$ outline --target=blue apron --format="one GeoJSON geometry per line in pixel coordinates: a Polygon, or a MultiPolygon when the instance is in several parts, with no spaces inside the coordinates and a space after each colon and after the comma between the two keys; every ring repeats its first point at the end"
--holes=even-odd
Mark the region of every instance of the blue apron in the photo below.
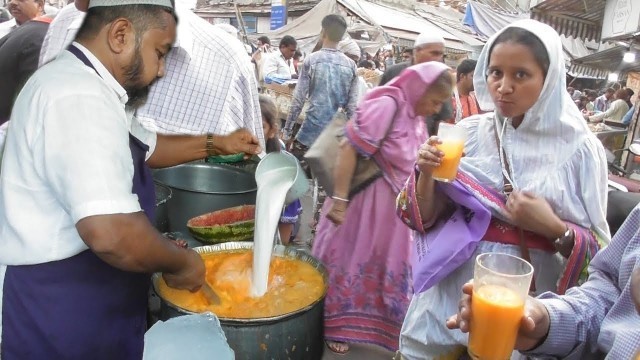
{"type": "MultiPolygon", "coordinates": [[[[141,359],[143,353],[150,275],[123,271],[113,267],[101,260],[90,249],[67,259],[43,264],[7,267],[3,291],[2,322],[2,338],[0,342],[0,354],[3,360],[26,359],[91,359],[118,360],[141,359]]],[[[148,146],[129,133],[129,142],[134,168],[133,187],[132,192],[138,196],[141,207],[153,224],[155,205],[155,190],[151,173],[145,162],[148,146]]],[[[85,55],[73,46],[68,50],[90,67],[94,68],[85,55]]]]}

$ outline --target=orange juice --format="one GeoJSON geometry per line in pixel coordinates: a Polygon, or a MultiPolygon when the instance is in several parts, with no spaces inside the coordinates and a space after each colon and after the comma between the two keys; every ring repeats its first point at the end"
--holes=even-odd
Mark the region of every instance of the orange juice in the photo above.
{"type": "Polygon", "coordinates": [[[464,141],[456,140],[443,140],[442,144],[437,145],[438,149],[445,153],[440,166],[434,169],[432,176],[434,179],[447,182],[451,182],[456,178],[459,163],[464,149],[464,141]]]}
{"type": "Polygon", "coordinates": [[[472,359],[489,360],[504,360],[509,359],[513,351],[521,319],[524,313],[524,300],[514,291],[505,287],[497,285],[484,285],[474,291],[471,304],[472,312],[468,350],[472,359]]]}

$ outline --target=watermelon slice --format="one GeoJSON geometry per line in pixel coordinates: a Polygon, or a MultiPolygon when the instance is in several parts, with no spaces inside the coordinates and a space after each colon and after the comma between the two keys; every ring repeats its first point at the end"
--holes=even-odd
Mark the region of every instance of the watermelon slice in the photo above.
{"type": "Polygon", "coordinates": [[[255,205],[244,205],[231,208],[220,210],[195,217],[191,219],[187,222],[188,229],[192,236],[203,243],[212,244],[234,241],[244,241],[253,239],[255,223],[255,205]]]}

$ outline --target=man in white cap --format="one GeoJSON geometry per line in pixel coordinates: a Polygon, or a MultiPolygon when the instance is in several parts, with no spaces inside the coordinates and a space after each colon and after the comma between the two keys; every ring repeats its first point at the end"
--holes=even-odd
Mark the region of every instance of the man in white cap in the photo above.
{"type": "Polygon", "coordinates": [[[257,140],[244,129],[227,137],[205,136],[158,136],[144,129],[128,113],[128,107],[143,99],[151,82],[164,75],[165,58],[176,38],[176,17],[170,0],[92,0],[85,20],[74,43],[55,60],[35,72],[16,99],[0,174],[0,338],[0,356],[4,359],[141,359],[146,328],[146,306],[151,273],[160,272],[169,286],[195,291],[203,284],[205,269],[202,260],[196,252],[178,247],[154,229],[155,191],[149,166],[158,167],[169,166],[215,154],[245,152],[254,154],[258,151],[257,140]]]}
{"type": "MultiPolygon", "coordinates": [[[[146,128],[162,134],[186,134],[197,135],[209,133],[225,135],[241,128],[246,128],[258,138],[263,147],[264,143],[261,113],[258,102],[258,85],[253,66],[242,43],[221,29],[205,21],[190,10],[192,4],[187,0],[176,0],[176,15],[180,18],[174,50],[169,53],[166,59],[166,76],[159,80],[152,86],[146,103],[136,110],[136,116],[146,128]]],[[[73,39],[84,18],[87,0],[75,0],[80,12],[68,4],[51,25],[41,52],[41,65],[56,57],[73,39]]]]}
{"type": "MultiPolygon", "coordinates": [[[[413,55],[413,59],[409,62],[404,62],[392,66],[385,70],[379,83],[380,86],[384,85],[392,79],[399,75],[403,70],[412,65],[432,61],[444,62],[445,39],[438,34],[420,33],[414,42],[413,55]]],[[[433,116],[427,117],[427,127],[429,134],[433,135],[437,133],[438,125],[440,121],[451,118],[453,114],[452,106],[449,102],[445,102],[442,107],[441,112],[433,116]]]]}

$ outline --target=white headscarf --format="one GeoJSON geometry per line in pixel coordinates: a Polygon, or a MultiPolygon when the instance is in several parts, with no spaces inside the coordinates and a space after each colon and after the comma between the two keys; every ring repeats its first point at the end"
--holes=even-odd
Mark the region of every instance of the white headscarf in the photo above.
{"type": "Polygon", "coordinates": [[[461,168],[484,185],[499,191],[503,189],[503,173],[495,137],[496,126],[501,137],[502,146],[511,170],[511,181],[516,189],[528,191],[547,200],[562,219],[587,227],[593,226],[605,238],[609,237],[606,215],[607,167],[603,146],[591,132],[580,112],[566,91],[565,68],[560,38],[554,29],[538,21],[526,19],[515,22],[494,35],[486,44],[478,60],[474,78],[474,86],[480,107],[486,111],[494,110],[495,106],[488,89],[487,78],[490,51],[497,37],[507,29],[517,27],[528,31],[539,38],[547,50],[550,64],[540,96],[533,106],[526,112],[523,121],[517,129],[513,128],[510,120],[493,113],[473,117],[461,121],[460,125],[470,129],[470,137],[467,144],[469,156],[462,159],[461,168]]]}

